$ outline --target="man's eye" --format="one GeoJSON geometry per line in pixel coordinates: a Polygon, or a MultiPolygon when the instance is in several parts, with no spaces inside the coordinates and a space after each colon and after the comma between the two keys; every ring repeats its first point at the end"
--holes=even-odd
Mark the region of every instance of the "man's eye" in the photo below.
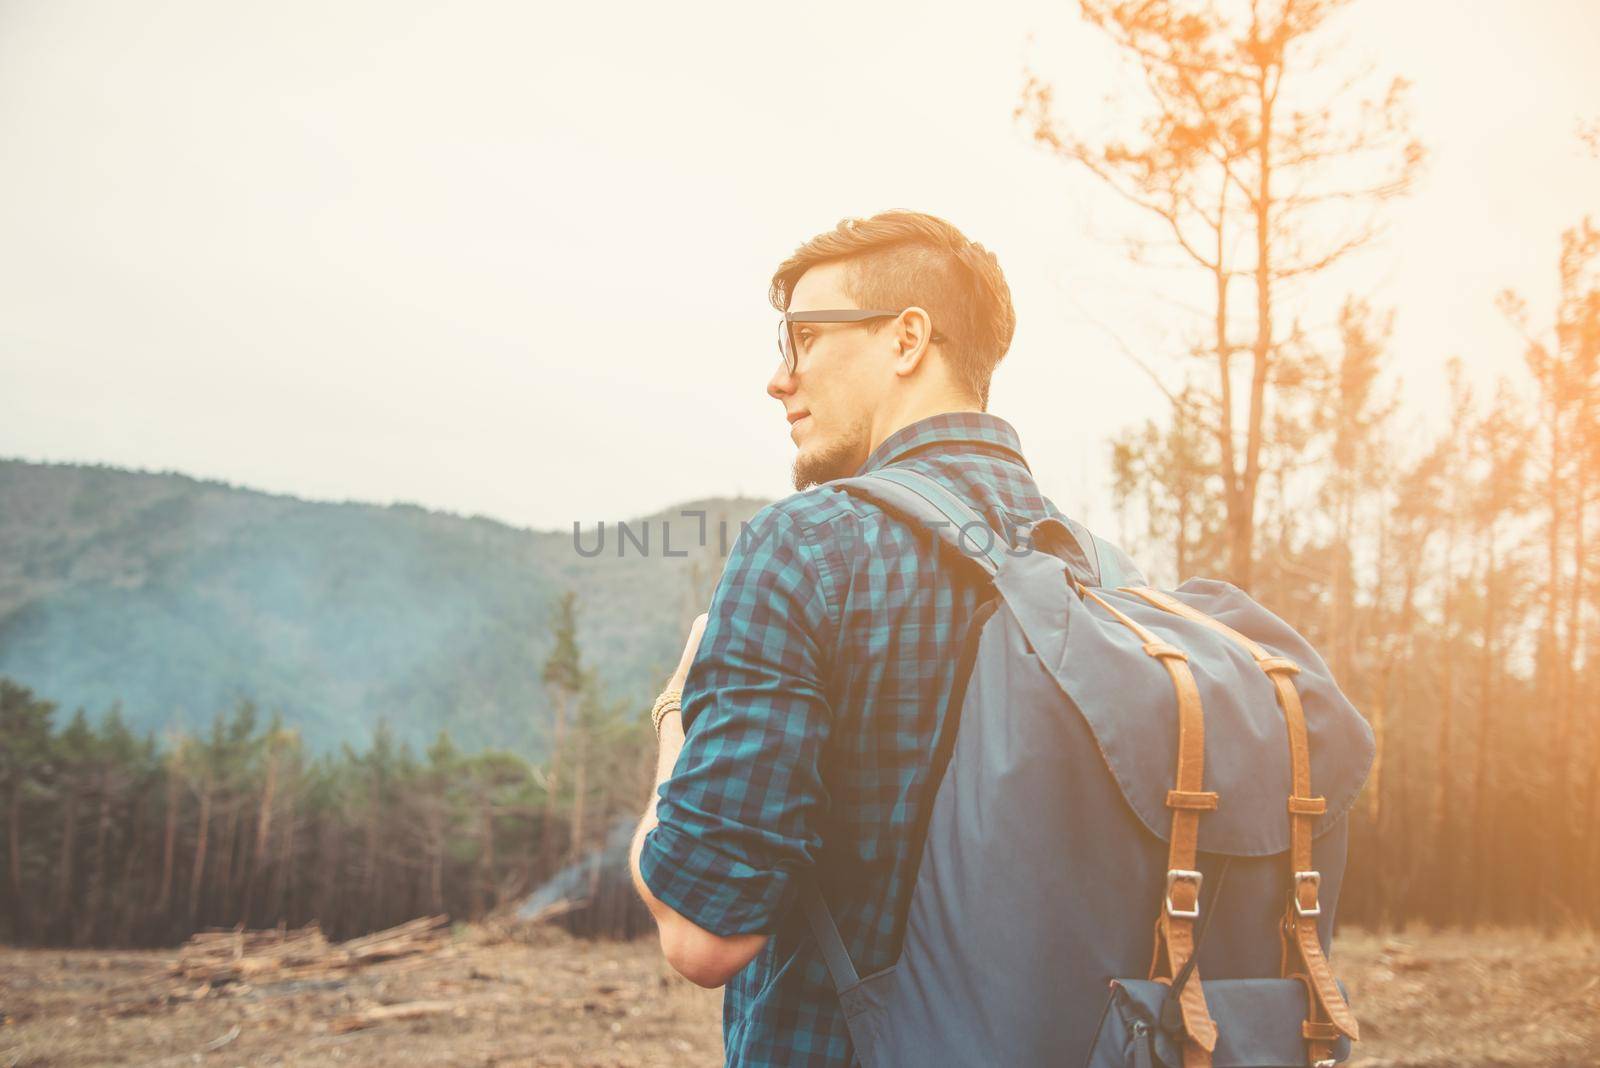
{"type": "Polygon", "coordinates": [[[813,336],[813,331],[803,329],[797,332],[797,337],[800,342],[807,344],[810,342],[813,336]]]}

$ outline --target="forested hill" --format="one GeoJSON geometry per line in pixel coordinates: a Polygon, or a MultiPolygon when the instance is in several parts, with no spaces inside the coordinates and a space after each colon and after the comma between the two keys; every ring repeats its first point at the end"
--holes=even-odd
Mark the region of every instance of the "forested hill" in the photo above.
{"type": "Polygon", "coordinates": [[[278,711],[314,751],[348,742],[363,749],[380,717],[419,751],[445,728],[461,748],[502,747],[535,757],[544,749],[548,707],[540,672],[550,650],[552,600],[565,588],[578,592],[581,652],[609,701],[647,704],[677,658],[688,619],[707,598],[724,561],[716,526],[723,521],[732,533],[765,502],[743,498],[694,501],[652,517],[606,517],[603,544],[592,526],[579,539],[590,558],[577,552],[572,531],[536,531],[404,505],[311,502],[173,474],[0,460],[0,671],[69,711],[81,705],[96,719],[119,700],[125,721],[137,729],[202,731],[242,700],[253,700],[264,718],[278,711]],[[641,540],[648,521],[648,553],[628,539],[619,558],[618,518],[641,540]],[[699,546],[700,521],[678,513],[696,508],[709,512],[707,546],[699,546]],[[671,523],[671,549],[684,557],[662,553],[663,522],[671,523]]]}

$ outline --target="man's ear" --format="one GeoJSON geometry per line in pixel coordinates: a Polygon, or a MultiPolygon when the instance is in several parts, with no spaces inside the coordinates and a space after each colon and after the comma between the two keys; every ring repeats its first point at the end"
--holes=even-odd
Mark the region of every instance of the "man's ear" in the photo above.
{"type": "Polygon", "coordinates": [[[932,334],[931,316],[923,309],[916,305],[906,309],[890,323],[891,341],[895,350],[894,370],[896,374],[903,377],[914,372],[926,356],[932,334]]]}

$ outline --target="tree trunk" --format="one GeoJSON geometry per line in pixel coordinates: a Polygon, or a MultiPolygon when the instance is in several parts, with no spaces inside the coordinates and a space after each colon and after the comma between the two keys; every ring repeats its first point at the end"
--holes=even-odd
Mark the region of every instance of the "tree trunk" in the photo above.
{"type": "Polygon", "coordinates": [[[1442,918],[1460,919],[1450,889],[1463,874],[1460,862],[1463,844],[1453,841],[1454,826],[1450,816],[1448,788],[1455,766],[1452,762],[1452,727],[1456,709],[1456,673],[1454,632],[1455,588],[1454,562],[1458,530],[1455,503],[1459,491],[1453,490],[1446,527],[1441,625],[1438,630],[1438,650],[1432,661],[1440,667],[1437,732],[1431,802],[1429,809],[1432,832],[1429,838],[1434,868],[1443,875],[1443,887],[1435,886],[1447,896],[1435,899],[1434,912],[1442,918]]]}
{"type": "Polygon", "coordinates": [[[575,860],[582,855],[584,839],[585,797],[587,789],[587,726],[580,720],[574,731],[573,796],[570,841],[568,852],[569,859],[575,860]]]}
{"type": "Polygon", "coordinates": [[[125,842],[121,870],[118,879],[118,888],[125,888],[124,892],[112,894],[108,886],[108,894],[117,904],[112,908],[114,937],[119,944],[132,943],[135,922],[144,918],[143,913],[147,900],[141,900],[129,891],[136,886],[144,886],[147,881],[137,877],[142,869],[141,861],[149,856],[145,848],[149,830],[149,822],[145,817],[145,792],[135,789],[131,806],[126,810],[128,823],[134,831],[125,842]]]}
{"type": "Polygon", "coordinates": [[[103,915],[106,898],[107,845],[111,826],[111,784],[103,779],[101,785],[95,847],[95,862],[90,884],[89,898],[74,938],[79,946],[97,943],[96,933],[103,925],[109,930],[109,925],[103,915]]]}
{"type": "Polygon", "coordinates": [[[444,911],[443,882],[444,852],[447,845],[444,832],[443,803],[442,799],[430,807],[429,822],[430,859],[429,870],[429,908],[431,913],[438,914],[444,911]]]}
{"type": "Polygon", "coordinates": [[[179,799],[179,783],[177,774],[169,767],[167,774],[167,781],[162,873],[156,909],[164,918],[169,907],[173,880],[179,799]]]}
{"type": "Polygon", "coordinates": [[[270,902],[271,918],[281,922],[289,913],[289,904],[295,891],[294,876],[296,870],[295,857],[295,844],[297,825],[293,793],[286,795],[279,852],[279,859],[274,869],[270,902]]]}
{"type": "MultiPolygon", "coordinates": [[[[1589,797],[1594,797],[1595,787],[1593,765],[1600,762],[1600,710],[1593,701],[1584,702],[1578,662],[1584,655],[1584,615],[1583,594],[1586,582],[1585,531],[1591,476],[1584,449],[1578,448],[1573,482],[1575,497],[1572,520],[1572,575],[1567,608],[1567,642],[1562,664],[1563,707],[1566,711],[1565,731],[1570,740],[1577,710],[1588,708],[1586,729],[1593,742],[1590,758],[1589,797]]],[[[1557,803],[1565,814],[1559,825],[1566,831],[1565,839],[1557,844],[1562,859],[1568,907],[1578,916],[1594,905],[1583,888],[1595,885],[1584,880],[1583,845],[1600,829],[1582,808],[1568,803],[1565,793],[1557,793],[1557,803]]],[[[1590,426],[1589,390],[1580,392],[1578,427],[1590,426]]],[[[1570,772],[1571,763],[1562,763],[1563,776],[1570,772]]],[[[1565,748],[1562,755],[1569,761],[1574,754],[1565,748]]],[[[1592,671],[1594,664],[1584,663],[1592,671]]]]}
{"type": "Polygon", "coordinates": [[[208,775],[202,788],[197,823],[197,839],[190,881],[187,914],[189,926],[192,930],[200,914],[199,906],[206,860],[212,801],[212,784],[208,775]]]}
{"type": "Polygon", "coordinates": [[[1552,380],[1545,383],[1545,415],[1549,436],[1549,451],[1545,490],[1548,519],[1546,544],[1547,562],[1544,619],[1540,621],[1535,692],[1545,721],[1556,723],[1556,729],[1547,733],[1544,760],[1547,778],[1547,819],[1541,820],[1535,833],[1539,855],[1535,868],[1534,906],[1545,918],[1545,930],[1551,931],[1560,918],[1548,898],[1560,881],[1559,850],[1564,844],[1567,817],[1568,762],[1570,754],[1570,726],[1566,718],[1557,674],[1563,674],[1557,625],[1560,615],[1561,541],[1562,512],[1561,499],[1562,434],[1556,365],[1553,360],[1546,372],[1552,380]]]}
{"type": "Polygon", "coordinates": [[[76,781],[69,780],[67,787],[68,791],[64,815],[62,840],[58,862],[57,883],[53,909],[54,915],[49,924],[56,937],[63,937],[71,912],[74,893],[74,858],[76,850],[76,830],[79,802],[79,790],[76,781]]]}
{"type": "Polygon", "coordinates": [[[383,914],[383,894],[378,870],[379,864],[382,811],[381,789],[375,778],[370,792],[366,833],[363,885],[363,902],[366,913],[361,922],[370,925],[375,929],[382,925],[379,919],[383,914]]]}
{"type": "Polygon", "coordinates": [[[241,842],[247,834],[242,826],[245,797],[241,789],[229,798],[227,829],[223,847],[218,854],[217,869],[219,914],[224,918],[236,915],[241,888],[243,860],[246,854],[241,842]]]}
{"type": "Polygon", "coordinates": [[[1272,204],[1274,99],[1267,86],[1271,75],[1267,67],[1259,66],[1255,79],[1260,124],[1256,143],[1257,181],[1253,196],[1256,260],[1254,274],[1256,294],[1256,331],[1252,352],[1251,385],[1244,465],[1236,514],[1230,510],[1230,564],[1234,583],[1248,592],[1252,583],[1256,491],[1260,476],[1260,459],[1265,421],[1266,391],[1273,345],[1272,290],[1272,204]]]}
{"type": "Polygon", "coordinates": [[[542,875],[547,877],[554,872],[557,866],[557,852],[555,840],[565,737],[567,702],[566,691],[558,689],[555,694],[553,713],[553,741],[548,766],[546,801],[541,833],[541,859],[542,875]]]}
{"type": "Polygon", "coordinates": [[[498,892],[495,880],[495,864],[493,807],[492,800],[486,796],[482,802],[480,810],[480,836],[482,844],[480,851],[480,872],[479,877],[480,893],[488,903],[487,908],[480,907],[478,913],[480,917],[488,910],[498,905],[498,892]]]}
{"type": "Polygon", "coordinates": [[[244,893],[239,922],[248,924],[257,882],[267,863],[277,772],[277,754],[275,750],[269,750],[264,782],[257,810],[256,829],[254,846],[244,880],[244,893]]]}
{"type": "Polygon", "coordinates": [[[1465,885],[1473,886],[1475,901],[1473,919],[1477,924],[1490,922],[1494,887],[1492,856],[1493,836],[1491,822],[1493,807],[1491,796],[1494,792],[1493,765],[1491,759],[1495,673],[1497,558],[1494,530],[1491,524],[1487,538],[1487,566],[1484,585],[1486,599],[1479,667],[1478,737],[1474,783],[1474,817],[1472,831],[1476,844],[1472,852],[1474,863],[1470,873],[1472,877],[1465,885]]]}
{"type": "Polygon", "coordinates": [[[1228,273],[1224,266],[1222,232],[1219,224],[1217,269],[1213,272],[1216,296],[1214,328],[1215,348],[1219,377],[1219,407],[1218,440],[1223,480],[1225,509],[1228,525],[1229,567],[1235,569],[1235,544],[1233,533],[1237,517],[1243,512],[1242,493],[1238,475],[1233,423],[1233,398],[1231,366],[1233,352],[1229,328],[1228,273]]]}
{"type": "MultiPolygon", "coordinates": [[[[1398,704],[1407,710],[1417,708],[1416,688],[1413,684],[1417,666],[1415,645],[1415,595],[1426,546],[1425,536],[1406,570],[1394,659],[1400,666],[1398,704]]],[[[1421,825],[1413,811],[1414,799],[1418,797],[1417,770],[1423,766],[1419,751],[1419,723],[1409,716],[1402,735],[1409,743],[1398,748],[1403,753],[1401,775],[1394,778],[1397,795],[1396,841],[1411,843],[1412,829],[1421,825]]],[[[1407,849],[1406,893],[1397,906],[1397,915],[1410,915],[1418,861],[1428,862],[1419,850],[1407,849]]]]}
{"type": "Polygon", "coordinates": [[[8,857],[9,877],[13,909],[13,922],[12,937],[21,942],[29,928],[27,900],[22,880],[22,788],[21,773],[12,780],[8,809],[8,857]]]}

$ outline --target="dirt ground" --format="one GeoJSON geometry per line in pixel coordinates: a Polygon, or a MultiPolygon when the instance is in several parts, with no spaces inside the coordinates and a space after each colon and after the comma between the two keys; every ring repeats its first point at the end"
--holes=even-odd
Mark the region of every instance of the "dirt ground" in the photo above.
{"type": "MultiPolygon", "coordinates": [[[[446,950],[321,979],[221,987],[196,998],[197,989],[176,986],[162,971],[171,953],[0,949],[0,1067],[118,1065],[351,1065],[640,1066],[719,1065],[721,992],[700,990],[669,973],[652,943],[582,942],[550,929],[510,942],[475,930],[461,931],[446,950]],[[346,1031],[353,1013],[401,1004],[426,1014],[346,1031]]],[[[1600,1065],[1600,941],[1590,934],[1558,939],[1509,931],[1480,934],[1341,935],[1337,960],[1364,1030],[1353,1066],[1600,1065]]]]}

